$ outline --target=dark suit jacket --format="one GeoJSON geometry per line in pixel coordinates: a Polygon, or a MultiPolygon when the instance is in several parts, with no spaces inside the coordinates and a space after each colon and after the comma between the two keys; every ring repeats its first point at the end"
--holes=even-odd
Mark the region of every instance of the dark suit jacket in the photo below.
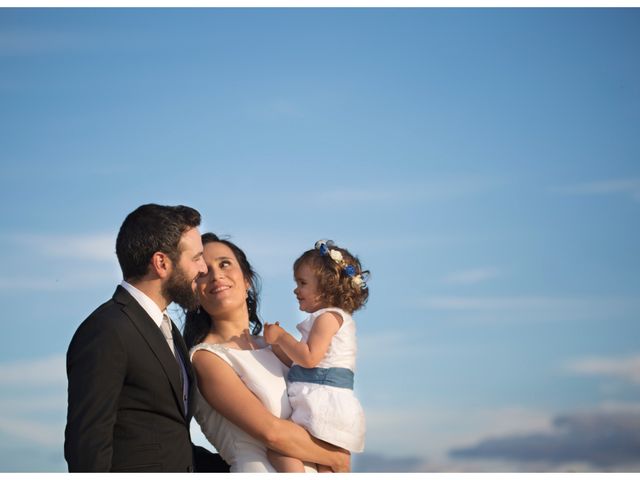
{"type": "MultiPolygon", "coordinates": [[[[178,364],[157,325],[131,295],[122,287],[118,286],[112,299],[100,306],[78,327],[67,351],[68,409],[64,451],[70,472],[141,471],[189,472],[194,470],[194,453],[189,431],[191,411],[185,413],[182,400],[182,386],[178,364]]],[[[174,341],[188,373],[191,403],[194,397],[195,379],[184,342],[177,328],[173,325],[174,341]]],[[[217,458],[213,462],[218,462],[223,472],[226,465],[217,458]]]]}

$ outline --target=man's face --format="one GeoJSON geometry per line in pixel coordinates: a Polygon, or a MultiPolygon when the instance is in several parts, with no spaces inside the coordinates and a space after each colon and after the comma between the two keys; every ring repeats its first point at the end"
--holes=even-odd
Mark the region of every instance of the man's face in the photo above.
{"type": "Polygon", "coordinates": [[[166,299],[176,303],[186,309],[191,310],[197,308],[198,304],[198,298],[196,294],[196,280],[207,272],[207,267],[203,259],[203,249],[200,234],[197,228],[192,228],[184,233],[181,238],[179,246],[180,256],[178,261],[173,265],[173,269],[163,286],[163,292],[166,299]]]}

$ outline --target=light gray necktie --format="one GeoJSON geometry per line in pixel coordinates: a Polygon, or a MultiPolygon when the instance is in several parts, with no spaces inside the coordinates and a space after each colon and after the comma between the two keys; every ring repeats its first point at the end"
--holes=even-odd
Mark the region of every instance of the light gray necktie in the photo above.
{"type": "Polygon", "coordinates": [[[175,357],[175,348],[172,333],[172,329],[171,322],[167,314],[163,314],[162,322],[161,323],[160,328],[172,352],[175,357]]]}

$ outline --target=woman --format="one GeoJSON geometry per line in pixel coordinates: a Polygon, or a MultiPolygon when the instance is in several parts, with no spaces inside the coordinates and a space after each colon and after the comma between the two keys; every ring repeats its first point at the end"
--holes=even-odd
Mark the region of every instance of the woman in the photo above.
{"type": "MultiPolygon", "coordinates": [[[[257,315],[257,278],[244,253],[230,241],[221,239],[209,232],[201,236],[208,273],[197,282],[201,306],[197,311],[187,312],[184,334],[198,381],[194,415],[207,439],[215,446],[222,457],[231,467],[231,472],[275,472],[267,458],[267,448],[312,464],[328,465],[335,471],[349,471],[349,456],[330,445],[314,438],[303,428],[287,420],[291,412],[286,391],[286,367],[277,358],[259,334],[263,326],[257,315]]],[[[315,470],[308,465],[309,472],[315,470]]]]}

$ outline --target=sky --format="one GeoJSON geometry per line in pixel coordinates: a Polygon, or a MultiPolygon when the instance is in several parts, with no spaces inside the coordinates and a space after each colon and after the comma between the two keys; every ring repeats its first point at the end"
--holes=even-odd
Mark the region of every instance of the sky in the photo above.
{"type": "MultiPolygon", "coordinates": [[[[293,295],[292,261],[323,237],[351,250],[371,272],[369,303],[355,315],[360,343],[355,388],[367,416],[366,450],[352,461],[356,471],[439,472],[640,471],[640,10],[636,9],[42,9],[0,9],[0,271],[3,337],[0,353],[0,472],[66,472],[62,449],[66,416],[65,352],[75,329],[98,305],[110,298],[121,278],[115,255],[115,236],[125,216],[144,202],[197,207],[203,217],[202,230],[228,236],[245,251],[262,278],[261,317],[293,331],[302,317],[293,295]]],[[[208,445],[194,421],[193,441],[208,445]]]]}

